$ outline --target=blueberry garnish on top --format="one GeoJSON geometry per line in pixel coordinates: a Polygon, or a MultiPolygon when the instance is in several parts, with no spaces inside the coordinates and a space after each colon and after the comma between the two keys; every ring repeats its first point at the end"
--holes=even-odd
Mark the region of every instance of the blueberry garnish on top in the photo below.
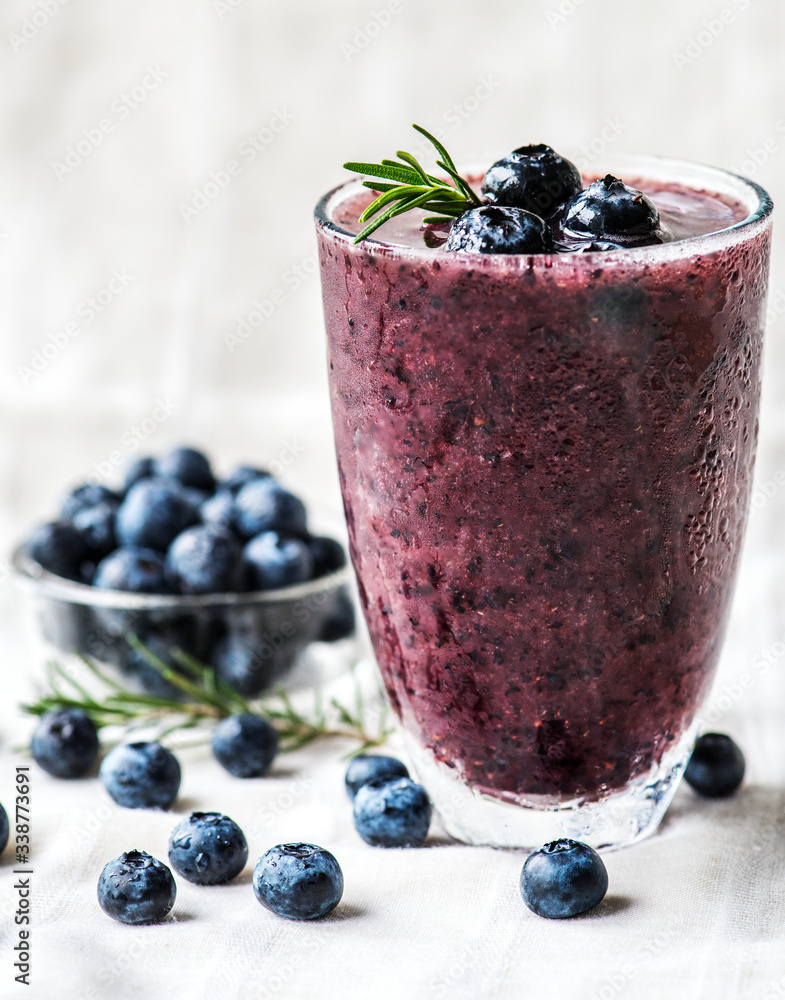
{"type": "Polygon", "coordinates": [[[603,252],[621,250],[626,249],[622,244],[604,240],[597,240],[561,239],[555,242],[557,251],[561,252],[584,253],[603,252]]]}
{"type": "Polygon", "coordinates": [[[607,174],[573,197],[565,207],[560,221],[563,234],[567,242],[571,240],[597,240],[627,247],[661,243],[663,239],[658,212],[654,204],[643,192],[629,186],[611,174],[607,174]]]}
{"type": "Polygon", "coordinates": [[[555,214],[561,206],[581,190],[582,182],[580,173],[575,165],[554,151],[548,144],[534,144],[520,147],[491,166],[483,178],[482,194],[488,204],[521,208],[547,219],[555,214]]]}
{"type": "Polygon", "coordinates": [[[552,248],[551,234],[543,219],[536,215],[521,208],[488,205],[468,210],[453,223],[445,247],[448,251],[468,253],[515,254],[535,254],[549,252],[552,248]]]}
{"type": "Polygon", "coordinates": [[[369,178],[361,183],[378,194],[357,218],[362,228],[352,241],[359,244],[389,220],[415,208],[425,213],[422,223],[423,241],[428,248],[455,252],[500,254],[583,253],[605,252],[666,242],[671,237],[661,228],[657,208],[647,196],[610,174],[582,189],[583,181],[577,166],[544,143],[521,146],[493,164],[482,179],[482,203],[474,187],[475,180],[461,176],[441,142],[417,124],[414,128],[433,145],[437,154],[436,167],[441,176],[428,173],[411,153],[399,151],[397,160],[385,159],[378,163],[348,161],[343,167],[369,178]],[[453,219],[446,243],[442,234],[453,219]]]}
{"type": "Polygon", "coordinates": [[[436,167],[442,176],[427,173],[413,154],[399,151],[397,160],[387,159],[375,164],[351,160],[343,166],[370,179],[361,182],[379,195],[360,213],[357,221],[363,227],[353,240],[359,244],[389,220],[415,208],[426,213],[422,221],[423,241],[428,248],[472,253],[535,254],[546,253],[592,253],[662,243],[672,238],[660,226],[659,212],[647,196],[609,173],[583,190],[583,180],[577,166],[543,143],[519,147],[489,167],[482,181],[482,202],[475,190],[475,179],[462,177],[443,144],[418,124],[413,127],[433,145],[437,154],[436,167]],[[453,219],[446,243],[442,234],[453,219]]]}

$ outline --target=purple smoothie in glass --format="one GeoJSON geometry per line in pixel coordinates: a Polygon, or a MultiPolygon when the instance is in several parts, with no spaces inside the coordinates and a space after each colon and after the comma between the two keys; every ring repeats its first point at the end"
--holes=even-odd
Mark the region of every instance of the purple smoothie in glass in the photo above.
{"type": "MultiPolygon", "coordinates": [[[[688,749],[694,716],[713,676],[725,629],[746,519],[757,433],[762,328],[768,269],[770,202],[759,188],[718,171],[652,159],[620,174],[651,197],[675,243],[600,253],[549,255],[467,255],[426,248],[417,218],[404,215],[353,246],[357,214],[373,197],[351,184],[325,199],[317,215],[337,454],[353,558],[368,626],[389,696],[414,748],[414,761],[439,806],[451,774],[481,804],[492,800],[530,809],[581,810],[637,787],[640,816],[623,818],[623,831],[579,828],[589,842],[622,843],[652,830],[668,802],[688,749]]],[[[447,827],[466,840],[516,844],[525,833],[499,831],[458,814],[447,827]]]]}

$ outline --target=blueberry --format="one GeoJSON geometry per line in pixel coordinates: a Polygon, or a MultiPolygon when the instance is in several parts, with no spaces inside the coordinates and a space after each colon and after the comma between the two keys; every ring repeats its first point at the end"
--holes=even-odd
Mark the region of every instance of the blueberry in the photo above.
{"type": "Polygon", "coordinates": [[[208,491],[182,485],[176,480],[168,480],[177,487],[199,515],[202,507],[214,494],[208,491]]]}
{"type": "Polygon", "coordinates": [[[127,924],[148,924],[162,921],[173,908],[176,895],[176,885],[170,869],[161,862],[144,852],[130,851],[119,856],[104,866],[98,881],[98,901],[103,911],[112,918],[127,924]]]}
{"type": "Polygon", "coordinates": [[[277,661],[269,655],[265,658],[260,651],[260,642],[255,636],[232,632],[219,639],[212,649],[209,661],[219,678],[241,694],[247,696],[255,696],[271,684],[277,661]]]}
{"type": "Polygon", "coordinates": [[[180,786],[181,774],[180,765],[173,754],[157,742],[138,742],[114,747],[103,760],[99,772],[105,788],[116,803],[127,808],[155,808],[168,809],[175,800],[180,786]]]}
{"type": "Polygon", "coordinates": [[[235,494],[244,486],[248,483],[260,479],[267,479],[271,478],[270,473],[265,470],[249,466],[238,466],[228,477],[220,482],[219,487],[232,493],[235,494]]]}
{"type": "Polygon", "coordinates": [[[565,239],[557,242],[557,249],[561,252],[585,253],[594,252],[605,252],[626,249],[620,244],[602,240],[590,240],[565,239]]]}
{"type": "Polygon", "coordinates": [[[245,566],[248,586],[252,590],[264,590],[280,588],[309,580],[313,574],[313,560],[307,544],[298,538],[287,538],[274,531],[267,531],[250,540],[243,549],[243,561],[245,566]]]}
{"type": "Polygon", "coordinates": [[[344,880],[340,866],[334,856],[325,849],[312,844],[295,843],[278,845],[267,851],[257,862],[253,876],[253,888],[255,896],[263,906],[280,916],[296,920],[309,920],[324,917],[335,909],[343,894],[344,880]]]}
{"type": "Polygon", "coordinates": [[[409,777],[408,769],[401,761],[394,757],[381,755],[359,755],[354,757],[348,766],[345,777],[346,791],[352,801],[361,787],[371,781],[380,782],[409,777]]]}
{"type": "Polygon", "coordinates": [[[75,514],[72,521],[73,527],[81,533],[85,540],[94,559],[99,560],[113,551],[116,547],[115,525],[117,504],[103,502],[92,507],[81,510],[75,514]]]}
{"type": "MultiPolygon", "coordinates": [[[[181,700],[184,696],[183,690],[165,678],[160,671],[153,666],[142,652],[126,644],[119,657],[118,665],[123,673],[135,681],[142,690],[155,696],[172,700],[181,700]]],[[[181,648],[185,645],[176,634],[166,637],[156,634],[147,634],[143,632],[139,637],[144,646],[156,657],[162,661],[175,672],[182,674],[183,670],[172,657],[172,647],[181,648]]]]}
{"type": "Polygon", "coordinates": [[[660,228],[658,211],[648,197],[636,189],[629,187],[609,173],[603,178],[595,181],[587,188],[576,195],[565,207],[561,222],[562,231],[567,239],[573,238],[604,241],[629,247],[663,242],[663,234],[660,228]]]}
{"type": "Polygon", "coordinates": [[[238,513],[234,496],[229,490],[220,489],[201,505],[199,513],[203,523],[229,530],[235,528],[238,513]]]}
{"type": "Polygon", "coordinates": [[[554,919],[572,917],[596,906],[605,896],[608,885],[608,875],[604,864],[598,853],[586,844],[568,839],[561,839],[545,845],[530,855],[523,866],[520,881],[520,890],[526,906],[540,916],[554,919]]]}
{"type": "Polygon", "coordinates": [[[129,490],[135,483],[143,479],[152,478],[156,476],[156,465],[155,460],[151,457],[140,457],[131,462],[126,468],[123,479],[123,483],[125,491],[129,490]]]}
{"type": "Polygon", "coordinates": [[[168,853],[170,862],[175,871],[194,884],[203,885],[214,885],[228,882],[241,872],[248,858],[248,847],[245,836],[239,826],[227,816],[217,812],[195,812],[178,824],[170,836],[168,853]]]}
{"type": "Polygon", "coordinates": [[[46,570],[59,576],[74,580],[81,580],[80,566],[89,558],[89,548],[82,534],[69,524],[56,522],[41,525],[34,530],[28,539],[27,546],[30,556],[46,570]]]}
{"type": "Polygon", "coordinates": [[[66,495],[61,508],[61,517],[63,521],[71,521],[78,513],[103,503],[107,503],[117,506],[119,499],[117,494],[101,484],[89,483],[78,486],[66,495]]]}
{"type": "Polygon", "coordinates": [[[284,489],[270,477],[252,481],[241,488],[237,494],[237,528],[244,537],[251,538],[263,532],[274,531],[295,535],[304,535],[306,531],[306,513],[305,506],[299,498],[284,489]]]}
{"type": "Polygon", "coordinates": [[[164,553],[177,535],[198,520],[198,507],[190,500],[181,487],[173,481],[156,478],[141,480],[132,486],[117,513],[116,531],[120,545],[150,548],[164,553]]]}
{"type": "Polygon", "coordinates": [[[177,480],[184,486],[212,492],[215,486],[215,480],[210,467],[209,461],[203,453],[190,447],[178,447],[170,452],[156,463],[157,474],[162,477],[170,477],[177,480]]]}
{"type": "Polygon", "coordinates": [[[149,549],[129,546],[119,548],[102,560],[97,566],[92,584],[99,589],[114,590],[134,593],[165,594],[171,593],[171,589],[166,581],[164,559],[159,553],[149,549]]]}
{"type": "Polygon", "coordinates": [[[429,249],[439,249],[443,247],[446,242],[449,232],[450,221],[447,219],[447,223],[434,221],[423,225],[422,231],[423,241],[429,249]]]}
{"type": "Polygon", "coordinates": [[[361,838],[371,846],[388,847],[420,847],[427,836],[432,814],[431,803],[424,789],[407,777],[394,779],[367,782],[358,789],[354,798],[354,825],[361,838]]]}
{"type": "Polygon", "coordinates": [[[346,565],[346,554],[343,546],[337,541],[328,537],[313,536],[307,540],[313,561],[313,577],[320,577],[336,571],[346,565]]]}
{"type": "Polygon", "coordinates": [[[234,536],[225,530],[210,526],[200,525],[186,530],[175,538],[166,554],[165,569],[168,583],[174,591],[185,594],[202,594],[230,592],[237,589],[239,580],[242,550],[234,536]]]}
{"type": "Polygon", "coordinates": [[[741,785],[745,771],[745,761],[742,751],[728,735],[716,733],[705,733],[697,739],[693,752],[685,771],[685,779],[696,792],[707,797],[725,797],[733,793],[741,785]]]}
{"type": "Polygon", "coordinates": [[[90,771],[98,754],[99,742],[95,723],[82,711],[73,707],[46,712],[40,719],[32,735],[31,744],[32,757],[44,771],[58,778],[74,778],[83,776],[90,771]]]}
{"type": "Polygon", "coordinates": [[[483,178],[482,191],[485,201],[490,204],[520,208],[545,218],[552,216],[562,205],[582,189],[582,181],[580,173],[574,164],[558,154],[549,145],[538,144],[521,147],[492,165],[483,178]]]}
{"type": "Polygon", "coordinates": [[[536,254],[550,252],[553,248],[550,232],[542,218],[519,208],[495,206],[483,206],[465,211],[453,224],[445,246],[446,251],[492,254],[536,254]]]}
{"type": "Polygon", "coordinates": [[[319,640],[325,642],[335,642],[351,636],[355,633],[356,621],[355,607],[352,599],[346,588],[341,588],[336,592],[334,604],[328,616],[325,618],[318,636],[319,640]]]}
{"type": "Polygon", "coordinates": [[[223,720],[215,727],[212,739],[213,754],[221,765],[230,773],[239,778],[262,777],[268,770],[276,754],[278,747],[278,737],[274,728],[267,720],[256,714],[245,713],[231,716],[223,720]]]}
{"type": "Polygon", "coordinates": [[[7,814],[5,809],[0,803],[0,855],[3,852],[8,842],[10,831],[10,826],[7,814]]]}

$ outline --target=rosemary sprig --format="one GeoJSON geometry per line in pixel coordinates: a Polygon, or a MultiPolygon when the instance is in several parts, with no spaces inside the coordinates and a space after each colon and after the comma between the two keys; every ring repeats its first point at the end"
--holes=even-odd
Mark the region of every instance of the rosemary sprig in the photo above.
{"type": "Polygon", "coordinates": [[[381,180],[363,181],[363,185],[380,194],[363,212],[358,219],[361,224],[373,219],[354,239],[354,244],[363,241],[388,220],[418,207],[437,214],[426,217],[425,222],[442,222],[460,215],[470,208],[482,203],[465,179],[459,174],[451,157],[440,141],[416,123],[413,128],[426,138],[435,148],[437,155],[436,166],[447,174],[453,183],[427,173],[416,158],[408,152],[397,151],[398,160],[384,159],[378,164],[355,161],[344,162],[344,169],[381,180]]]}
{"type": "Polygon", "coordinates": [[[281,752],[290,752],[320,739],[341,738],[355,740],[359,744],[351,756],[383,743],[390,731],[386,728],[384,707],[372,730],[368,727],[361,688],[355,672],[354,679],[354,707],[348,708],[332,698],[330,719],[325,709],[321,692],[315,690],[313,713],[307,716],[296,709],[284,688],[279,685],[272,696],[254,700],[247,699],[217,677],[213,669],[178,649],[171,650],[171,656],[185,673],[174,670],[158,657],[135,636],[129,635],[126,639],[160,675],[183,693],[183,699],[160,697],[131,690],[104,672],[95,661],[79,653],[78,658],[102,688],[93,694],[63,666],[53,660],[47,666],[49,690],[34,702],[20,706],[27,713],[37,716],[59,708],[79,708],[91,717],[98,728],[117,727],[119,739],[139,728],[151,729],[160,741],[182,730],[196,729],[201,742],[209,738],[209,730],[216,721],[239,712],[255,712],[268,719],[278,732],[281,752]]]}

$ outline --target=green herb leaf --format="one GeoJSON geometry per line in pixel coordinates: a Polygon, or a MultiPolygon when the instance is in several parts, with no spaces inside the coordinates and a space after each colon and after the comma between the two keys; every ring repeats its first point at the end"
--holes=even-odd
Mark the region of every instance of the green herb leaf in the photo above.
{"type": "Polygon", "coordinates": [[[468,209],[482,203],[469,184],[458,172],[452,159],[442,144],[421,126],[412,126],[433,145],[437,155],[436,165],[448,175],[451,182],[427,173],[415,156],[405,151],[397,151],[398,160],[384,159],[379,164],[351,161],[344,164],[345,169],[371,177],[383,178],[382,182],[363,181],[364,186],[381,193],[361,214],[358,221],[362,223],[374,219],[357,234],[353,243],[360,243],[390,219],[416,208],[421,208],[437,214],[427,217],[426,222],[444,221],[462,214],[468,209]]]}
{"type": "Polygon", "coordinates": [[[381,195],[372,202],[362,213],[359,217],[358,221],[362,223],[366,221],[378,212],[383,207],[392,201],[396,200],[413,198],[424,193],[423,186],[403,185],[397,185],[381,195]]]}
{"type": "Polygon", "coordinates": [[[378,181],[363,181],[363,186],[367,187],[372,190],[379,192],[383,192],[395,189],[400,185],[378,181]]]}
{"type": "Polygon", "coordinates": [[[73,671],[54,661],[47,664],[48,690],[35,702],[20,707],[34,717],[59,708],[78,708],[86,712],[99,728],[110,727],[118,729],[120,739],[139,728],[152,728],[160,740],[184,729],[200,729],[203,743],[211,734],[204,727],[238,712],[256,713],[268,719],[279,734],[281,750],[287,752],[321,739],[339,738],[357,741],[362,748],[380,745],[389,733],[384,724],[386,705],[379,718],[380,724],[371,731],[364,720],[362,695],[356,676],[354,690],[355,713],[333,699],[330,704],[334,711],[328,720],[320,691],[315,691],[313,717],[308,717],[297,710],[285,689],[279,685],[272,696],[253,701],[243,697],[218,677],[213,669],[181,650],[172,649],[169,655],[188,676],[172,668],[132,634],[125,639],[159,674],[184,693],[184,699],[160,697],[133,691],[106,674],[96,662],[80,653],[77,657],[88,670],[99,689],[93,692],[71,675],[73,671]]]}
{"type": "Polygon", "coordinates": [[[396,164],[390,161],[383,164],[351,162],[343,163],[344,168],[352,172],[394,181],[406,184],[417,184],[420,180],[419,174],[415,171],[400,164],[396,164]]]}
{"type": "Polygon", "coordinates": [[[454,180],[458,189],[462,191],[467,199],[468,199],[476,206],[481,205],[480,201],[468,183],[458,174],[456,170],[447,164],[440,160],[436,164],[443,168],[454,180]]]}

